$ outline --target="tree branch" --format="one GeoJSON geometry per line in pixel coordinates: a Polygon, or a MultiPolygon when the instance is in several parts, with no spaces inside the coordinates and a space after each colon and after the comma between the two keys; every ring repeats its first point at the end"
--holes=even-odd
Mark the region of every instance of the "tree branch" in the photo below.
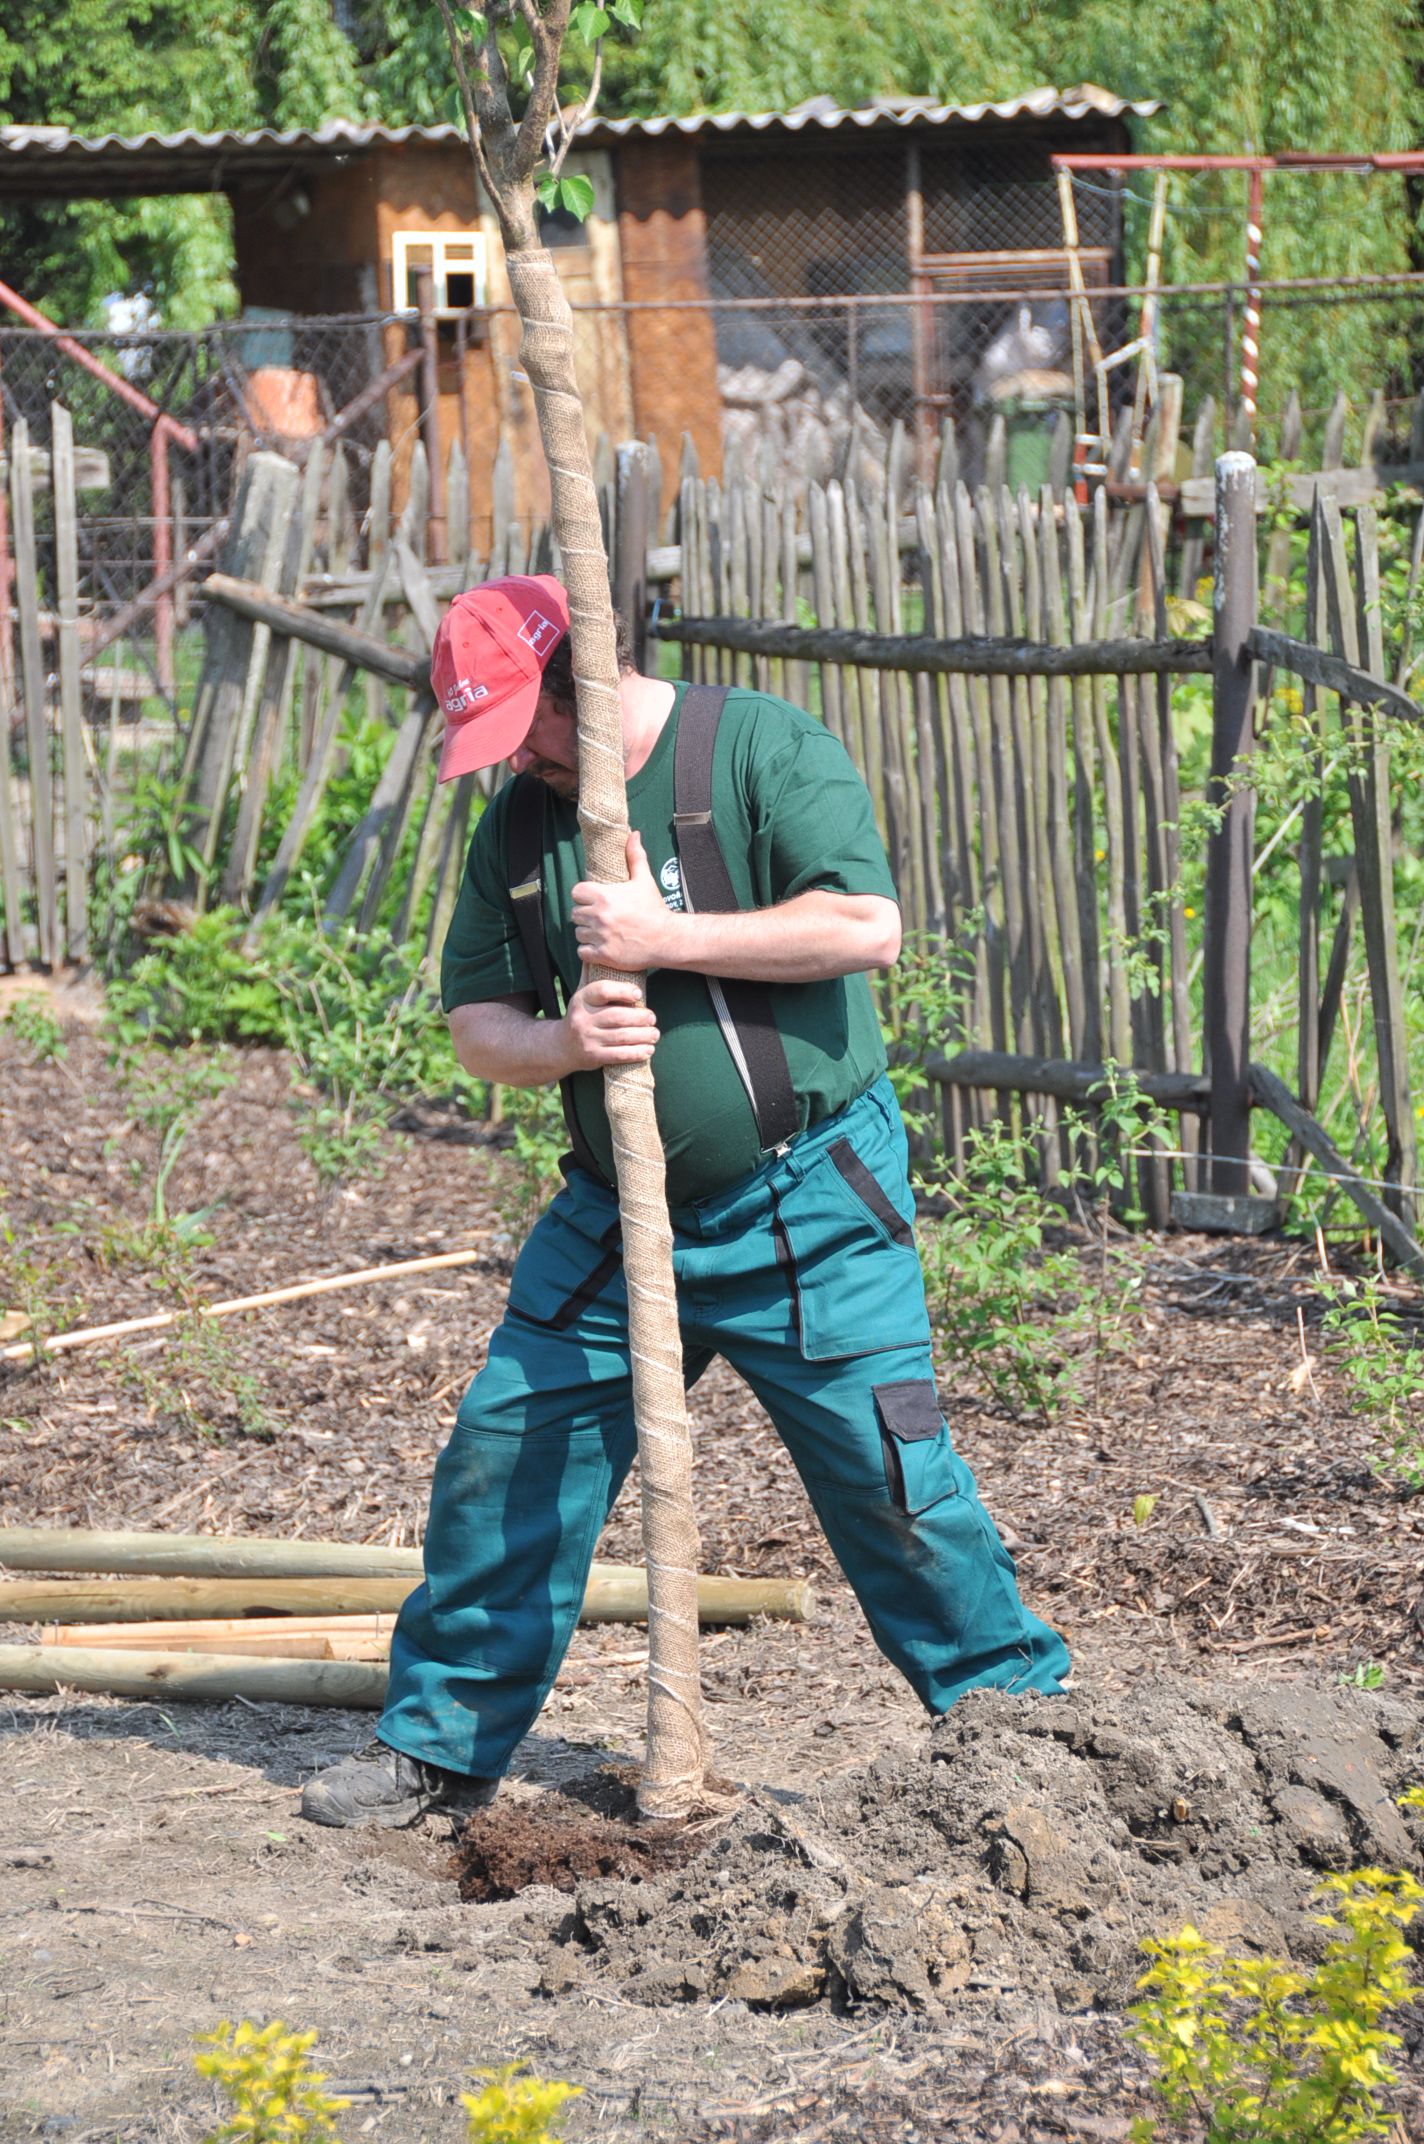
{"type": "Polygon", "coordinates": [[[445,27],[463,105],[467,137],[480,179],[492,203],[498,201],[493,179],[484,155],[480,127],[459,33],[447,0],[437,0],[445,27]]]}
{"type": "Polygon", "coordinates": [[[595,40],[593,69],[588,94],[570,122],[556,102],[555,113],[563,139],[556,153],[549,151],[550,173],[556,178],[560,174],[570,148],[579,129],[591,116],[596,104],[600,88],[603,59],[603,39],[595,40]]]}
{"type": "Polygon", "coordinates": [[[520,177],[531,175],[542,153],[552,110],[557,102],[559,58],[573,0],[551,0],[546,13],[542,13],[534,0],[518,0],[535,40],[536,61],[533,87],[518,131],[515,154],[515,165],[520,177]]]}

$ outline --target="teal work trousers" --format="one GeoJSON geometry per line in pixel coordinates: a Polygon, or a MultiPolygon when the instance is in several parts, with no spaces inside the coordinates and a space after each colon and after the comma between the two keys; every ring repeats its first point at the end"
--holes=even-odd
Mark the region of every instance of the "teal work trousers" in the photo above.
{"type": "MultiPolygon", "coordinates": [[[[949,1436],[936,1396],[901,1117],[884,1079],[727,1192],[673,1212],[675,1272],[689,1383],[720,1353],[747,1380],[788,1448],[823,1529],[882,1649],[934,1715],[977,1685],[1056,1692],[1070,1665],[1064,1641],[1022,1605],[1012,1563],[949,1436]]],[[[507,1310],[435,1468],[425,1548],[425,1583],[406,1600],[395,1629],[381,1739],[411,1756],[474,1776],[501,1776],[547,1697],[577,1620],[598,1535],[635,1455],[625,1289],[614,1197],[576,1168],[526,1241],[514,1269],[507,1310]]]]}

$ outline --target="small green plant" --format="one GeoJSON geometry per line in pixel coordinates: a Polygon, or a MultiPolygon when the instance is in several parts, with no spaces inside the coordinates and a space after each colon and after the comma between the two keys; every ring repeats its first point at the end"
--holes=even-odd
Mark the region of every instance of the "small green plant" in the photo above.
{"type": "Polygon", "coordinates": [[[1080,1329],[1084,1312],[1084,1276],[1076,1255],[1043,1247],[1047,1210],[1028,1141],[999,1119],[967,1134],[963,1176],[933,1187],[947,1209],[924,1229],[922,1249],[926,1288],[934,1321],[948,1356],[974,1363],[1001,1404],[1048,1419],[1074,1389],[1073,1368],[1064,1346],[1080,1329]]]}
{"type": "Polygon", "coordinates": [[[461,2094],[461,2102],[466,2111],[469,2144],[557,2144],[559,2113],[566,2102],[579,2094],[580,2087],[530,2076],[516,2063],[475,2073],[475,2080],[485,2088],[476,2094],[461,2094]]]}
{"type": "Polygon", "coordinates": [[[186,1431],[206,1438],[221,1437],[224,1423],[235,1422],[238,1433],[261,1442],[273,1442],[278,1430],[267,1410],[259,1379],[241,1367],[238,1349],[229,1331],[220,1323],[195,1311],[175,1325],[157,1365],[135,1357],[129,1358],[121,1374],[124,1387],[135,1394],[152,1415],[168,1419],[186,1431]]]}
{"type": "MultiPolygon", "coordinates": [[[[1143,1945],[1152,1964],[1137,1985],[1146,1998],[1131,2008],[1129,2033],[1157,2067],[1156,2086],[1175,2132],[1204,2133],[1205,2144],[1353,2144],[1391,2129],[1383,2098],[1396,2079],[1387,2057],[1402,2042],[1381,2023],[1387,2013],[1411,1999],[1410,1949],[1402,1935],[1424,1903],[1424,1889],[1412,1877],[1368,1868],[1326,1878],[1319,1889],[1331,1908],[1316,1918],[1330,1935],[1322,1961],[1307,1970],[1278,1960],[1232,1958],[1189,1925],[1171,1938],[1143,1945]]],[[[1134,2144],[1151,2144],[1160,2134],[1157,2122],[1143,2117],[1133,2125],[1134,2144]]]]}
{"type": "Polygon", "coordinates": [[[496,1207],[515,1244],[521,1243],[560,1184],[559,1160],[569,1147],[559,1087],[505,1090],[502,1123],[513,1132],[508,1152],[509,1168],[501,1173],[496,1194],[496,1207]]]}
{"type": "Polygon", "coordinates": [[[332,2118],[351,2102],[322,2093],[325,2075],[310,2068],[306,2058],[318,2035],[313,2031],[293,2033],[278,2019],[261,2028],[245,2020],[234,2026],[225,2020],[212,2033],[200,2036],[200,2045],[209,2051],[194,2058],[199,2075],[214,2079],[232,2107],[229,2117],[204,2140],[204,2144],[341,2144],[332,2118]]]}
{"type": "Polygon", "coordinates": [[[1415,1785],[1407,1789],[1397,1797],[1398,1806],[1412,1813],[1417,1812],[1424,1815],[1424,1785],[1415,1785]]]}
{"type": "Polygon", "coordinates": [[[1364,1690],[1377,1690],[1384,1686],[1387,1676],[1387,1668],[1377,1661],[1364,1661],[1356,1664],[1352,1671],[1341,1671],[1338,1680],[1343,1685],[1364,1690]]]}
{"type": "Polygon", "coordinates": [[[1411,1340],[1398,1313],[1391,1307],[1379,1277],[1373,1274],[1358,1280],[1321,1274],[1315,1284],[1328,1303],[1322,1318],[1328,1352],[1345,1373],[1355,1410],[1379,1421],[1388,1444],[1377,1465],[1399,1476],[1414,1491],[1424,1489],[1424,1351],[1411,1340]]]}
{"type": "Polygon", "coordinates": [[[40,996],[23,996],[16,999],[0,1023],[14,1040],[29,1052],[36,1062],[62,1061],[68,1054],[62,1024],[40,996]]]}
{"type": "Polygon", "coordinates": [[[29,1344],[34,1364],[46,1361],[45,1336],[84,1314],[83,1301],[62,1292],[61,1283],[69,1276],[33,1249],[23,1247],[17,1232],[5,1216],[0,1213],[0,1312],[17,1320],[7,1337],[29,1344]]]}
{"type": "Polygon", "coordinates": [[[1132,1507],[1132,1519],[1134,1525],[1140,1527],[1148,1523],[1159,1501],[1158,1495],[1154,1493],[1145,1493],[1135,1496],[1132,1507]]]}

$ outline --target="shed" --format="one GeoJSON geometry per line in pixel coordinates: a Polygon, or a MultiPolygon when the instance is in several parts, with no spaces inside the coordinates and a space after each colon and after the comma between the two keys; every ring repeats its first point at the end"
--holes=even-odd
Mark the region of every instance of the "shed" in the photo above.
{"type": "MultiPolygon", "coordinates": [[[[594,210],[583,228],[556,216],[545,228],[577,317],[579,371],[593,428],[657,438],[667,468],[690,433],[705,471],[718,467],[725,433],[774,409],[812,447],[859,423],[882,428],[899,416],[925,437],[946,411],[965,419],[1007,377],[1053,374],[1066,349],[1066,262],[1049,159],[1056,149],[1127,150],[1129,121],[1159,108],[1083,84],[974,105],[892,97],[850,111],[817,97],[789,111],[590,121],[581,129],[574,162],[594,183],[594,210]]],[[[85,138],[55,128],[0,128],[0,200],[226,192],[233,205],[237,275],[248,324],[248,370],[308,371],[330,407],[345,401],[409,345],[418,269],[432,272],[438,319],[438,427],[442,448],[464,438],[478,515],[488,513],[490,468],[499,438],[513,442],[519,511],[537,514],[547,499],[495,221],[477,192],[463,135],[452,126],[391,128],[337,121],[311,131],[192,132],[85,138]]],[[[1121,196],[1110,182],[1080,203],[1085,274],[1102,286],[1122,280],[1121,196]]],[[[418,399],[409,378],[386,401],[400,471],[418,432],[418,399]]],[[[312,428],[321,407],[258,402],[261,423],[312,428]]]]}

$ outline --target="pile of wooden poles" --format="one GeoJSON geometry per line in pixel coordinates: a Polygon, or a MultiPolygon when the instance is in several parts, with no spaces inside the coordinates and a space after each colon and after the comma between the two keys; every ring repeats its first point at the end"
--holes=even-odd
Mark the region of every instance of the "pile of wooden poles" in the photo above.
{"type": "MultiPolygon", "coordinates": [[[[0,1644],[0,1687],[39,1693],[73,1690],[133,1697],[379,1707],[384,1698],[391,1633],[401,1602],[422,1580],[420,1550],[337,1543],[19,1528],[0,1531],[0,1569],[48,1576],[0,1579],[0,1623],[38,1626],[37,1643],[0,1644]]],[[[806,1581],[705,1577],[697,1585],[701,1623],[742,1626],[759,1615],[804,1621],[812,1611],[812,1590],[806,1581]]],[[[581,1613],[581,1623],[638,1622],[647,1619],[647,1576],[638,1568],[595,1563],[581,1613]]]]}

